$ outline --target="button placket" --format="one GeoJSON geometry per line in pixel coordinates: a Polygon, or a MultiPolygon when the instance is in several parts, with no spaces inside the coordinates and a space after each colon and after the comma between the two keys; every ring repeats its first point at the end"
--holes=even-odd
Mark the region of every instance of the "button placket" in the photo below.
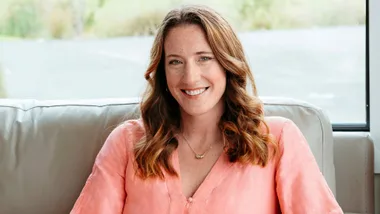
{"type": "Polygon", "coordinates": [[[191,205],[194,201],[195,200],[191,197],[190,197],[185,201],[187,201],[186,206],[187,209],[190,208],[191,205]]]}

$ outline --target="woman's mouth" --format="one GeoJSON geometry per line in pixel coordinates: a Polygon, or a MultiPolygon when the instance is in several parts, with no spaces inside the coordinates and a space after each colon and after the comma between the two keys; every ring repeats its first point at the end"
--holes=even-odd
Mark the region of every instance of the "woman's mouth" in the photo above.
{"type": "Polygon", "coordinates": [[[201,94],[205,92],[209,87],[205,87],[203,88],[199,88],[191,90],[189,89],[182,89],[181,91],[190,96],[196,96],[201,94]]]}

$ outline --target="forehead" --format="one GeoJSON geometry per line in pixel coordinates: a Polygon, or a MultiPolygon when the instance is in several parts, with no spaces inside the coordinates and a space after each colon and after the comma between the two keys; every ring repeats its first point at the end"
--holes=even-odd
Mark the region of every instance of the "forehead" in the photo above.
{"type": "Polygon", "coordinates": [[[169,31],[165,39],[164,46],[165,51],[166,55],[171,54],[190,54],[201,51],[212,51],[208,43],[206,35],[202,28],[200,26],[193,24],[188,25],[182,25],[175,27],[169,31]]]}

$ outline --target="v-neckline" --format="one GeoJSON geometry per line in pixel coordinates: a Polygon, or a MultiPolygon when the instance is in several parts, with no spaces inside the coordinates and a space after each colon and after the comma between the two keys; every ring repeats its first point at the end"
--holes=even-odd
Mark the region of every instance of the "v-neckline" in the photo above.
{"type": "Polygon", "coordinates": [[[220,155],[205,178],[199,186],[191,197],[187,198],[183,192],[182,184],[182,180],[180,172],[180,168],[178,148],[172,153],[172,164],[178,175],[178,177],[173,177],[168,184],[169,192],[172,195],[180,196],[183,200],[198,200],[202,198],[204,199],[208,197],[211,193],[221,182],[224,179],[232,164],[229,162],[228,157],[224,151],[220,155]]]}

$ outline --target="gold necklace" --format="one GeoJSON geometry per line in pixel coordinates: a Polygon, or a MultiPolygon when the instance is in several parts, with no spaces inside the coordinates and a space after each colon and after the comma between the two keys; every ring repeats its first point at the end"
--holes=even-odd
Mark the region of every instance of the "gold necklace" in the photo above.
{"type": "Polygon", "coordinates": [[[209,151],[211,150],[212,146],[211,144],[210,146],[203,154],[199,154],[195,152],[195,151],[191,146],[188,141],[182,133],[182,136],[188,145],[190,149],[191,149],[194,154],[196,159],[203,159],[206,155],[208,152],[209,151]]]}

